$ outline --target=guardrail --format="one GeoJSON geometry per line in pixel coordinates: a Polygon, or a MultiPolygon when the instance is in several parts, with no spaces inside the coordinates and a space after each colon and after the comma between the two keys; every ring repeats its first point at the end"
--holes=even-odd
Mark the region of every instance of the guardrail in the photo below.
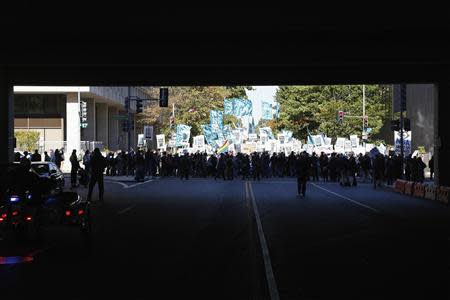
{"type": "Polygon", "coordinates": [[[394,191],[401,194],[408,195],[419,198],[427,199],[433,201],[437,201],[448,205],[450,197],[450,187],[438,186],[431,184],[427,184],[416,182],[401,180],[396,180],[394,183],[394,191]]]}

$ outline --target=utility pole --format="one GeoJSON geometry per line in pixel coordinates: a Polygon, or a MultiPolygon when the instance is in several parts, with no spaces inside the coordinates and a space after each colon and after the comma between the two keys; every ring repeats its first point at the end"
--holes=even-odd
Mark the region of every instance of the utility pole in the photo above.
{"type": "Polygon", "coordinates": [[[363,96],[362,103],[363,101],[362,110],[362,116],[363,114],[362,123],[362,134],[363,140],[364,142],[365,130],[365,115],[366,117],[365,108],[365,85],[363,85],[363,96]]]}
{"type": "Polygon", "coordinates": [[[406,106],[406,84],[401,84],[400,87],[401,92],[400,117],[400,152],[402,157],[404,157],[404,119],[403,112],[406,106]]]}
{"type": "MultiPolygon", "coordinates": [[[[130,100],[130,105],[128,105],[127,111],[128,117],[127,122],[128,122],[127,126],[128,140],[128,145],[127,150],[128,148],[128,154],[131,150],[131,102],[130,100]]],[[[132,100],[131,99],[131,88],[132,87],[128,86],[128,99],[132,100]]]]}

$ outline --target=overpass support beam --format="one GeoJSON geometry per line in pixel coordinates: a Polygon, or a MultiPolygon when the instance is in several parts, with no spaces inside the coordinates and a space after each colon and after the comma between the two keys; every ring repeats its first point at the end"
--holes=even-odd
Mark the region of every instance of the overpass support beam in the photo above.
{"type": "Polygon", "coordinates": [[[81,131],[80,127],[79,106],[79,101],[77,93],[67,93],[66,112],[66,118],[67,130],[66,128],[67,136],[66,134],[67,140],[67,148],[65,152],[66,160],[66,164],[70,163],[67,158],[71,156],[72,150],[76,150],[78,155],[80,153],[80,149],[81,131]]]}
{"type": "Polygon", "coordinates": [[[9,162],[13,161],[14,155],[14,120],[13,97],[13,84],[8,78],[6,70],[0,68],[0,145],[0,162],[9,162]]]}
{"type": "Polygon", "coordinates": [[[449,128],[450,122],[450,80],[441,82],[435,86],[438,88],[438,93],[435,110],[435,151],[434,155],[435,163],[435,183],[444,186],[450,186],[450,132],[449,128]]]}

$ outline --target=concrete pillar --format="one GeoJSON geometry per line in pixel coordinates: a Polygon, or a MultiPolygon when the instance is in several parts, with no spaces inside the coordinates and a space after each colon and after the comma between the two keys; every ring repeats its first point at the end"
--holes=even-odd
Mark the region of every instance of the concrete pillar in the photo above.
{"type": "Polygon", "coordinates": [[[407,116],[411,121],[411,135],[412,151],[416,150],[420,146],[424,146],[427,152],[434,152],[434,136],[429,133],[433,132],[435,111],[435,104],[437,100],[437,89],[435,84],[407,84],[407,116]]]}
{"type": "Polygon", "coordinates": [[[118,115],[118,108],[112,106],[108,108],[108,130],[109,128],[108,137],[108,147],[110,150],[117,151],[119,147],[119,125],[118,120],[113,118],[113,116],[118,115]]]}
{"type": "Polygon", "coordinates": [[[103,142],[103,147],[108,147],[108,105],[105,103],[96,103],[96,135],[97,141],[99,141],[103,142]]]}
{"type": "Polygon", "coordinates": [[[435,183],[444,186],[450,186],[450,132],[449,127],[450,105],[450,81],[440,82],[436,87],[438,90],[438,94],[435,109],[435,157],[434,155],[435,163],[435,183]]]}
{"type": "Polygon", "coordinates": [[[95,100],[93,99],[84,99],[82,100],[87,102],[87,117],[88,127],[83,129],[82,130],[82,140],[85,141],[95,141],[96,139],[96,123],[95,100]]]}
{"type": "Polygon", "coordinates": [[[9,162],[13,161],[14,157],[14,121],[13,98],[13,86],[11,82],[9,82],[6,71],[0,68],[0,118],[1,122],[0,127],[0,142],[2,146],[0,148],[0,162],[9,162]]]}
{"type": "Polygon", "coordinates": [[[81,133],[79,111],[79,107],[80,109],[78,98],[78,93],[68,93],[66,103],[66,134],[67,146],[65,150],[66,161],[68,161],[68,158],[74,149],[77,150],[77,153],[80,153],[80,147],[81,133]]]}

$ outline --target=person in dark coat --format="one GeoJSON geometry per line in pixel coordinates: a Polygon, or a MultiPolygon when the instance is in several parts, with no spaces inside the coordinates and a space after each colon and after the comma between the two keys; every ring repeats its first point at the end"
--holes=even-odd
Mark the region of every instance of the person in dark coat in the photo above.
{"type": "Polygon", "coordinates": [[[89,184],[88,201],[92,200],[91,199],[93,189],[96,183],[98,183],[99,193],[99,201],[103,201],[104,189],[104,184],[103,179],[104,171],[106,167],[106,159],[102,155],[99,148],[95,148],[93,154],[91,158],[91,176],[89,184]]]}
{"type": "Polygon", "coordinates": [[[51,157],[48,155],[47,151],[44,151],[44,161],[46,162],[50,162],[51,161],[51,157]]]}
{"type": "Polygon", "coordinates": [[[76,151],[74,148],[70,157],[71,169],[71,187],[73,188],[77,187],[77,174],[80,167],[78,159],[76,152],[76,151]]]}
{"type": "Polygon", "coordinates": [[[36,151],[32,154],[31,159],[32,162],[40,162],[42,159],[41,154],[39,154],[38,150],[34,150],[36,151]]]}
{"type": "Polygon", "coordinates": [[[190,159],[187,152],[185,155],[181,156],[179,162],[179,174],[181,181],[183,178],[187,180],[189,179],[189,175],[191,164],[190,159]]]}
{"type": "Polygon", "coordinates": [[[306,183],[309,176],[310,163],[308,155],[306,152],[302,152],[299,157],[296,161],[296,171],[297,177],[298,191],[298,195],[302,197],[304,197],[306,192],[306,183]]]}
{"type": "Polygon", "coordinates": [[[434,169],[434,157],[433,155],[429,161],[430,177],[431,181],[433,179],[434,169]]]}
{"type": "Polygon", "coordinates": [[[59,169],[61,168],[61,164],[64,159],[62,154],[59,149],[56,149],[54,155],[55,153],[55,163],[59,169]]]}
{"type": "Polygon", "coordinates": [[[377,154],[374,160],[373,165],[373,186],[375,190],[377,186],[381,188],[383,180],[384,179],[385,171],[385,160],[383,155],[379,154],[377,154]]]}

